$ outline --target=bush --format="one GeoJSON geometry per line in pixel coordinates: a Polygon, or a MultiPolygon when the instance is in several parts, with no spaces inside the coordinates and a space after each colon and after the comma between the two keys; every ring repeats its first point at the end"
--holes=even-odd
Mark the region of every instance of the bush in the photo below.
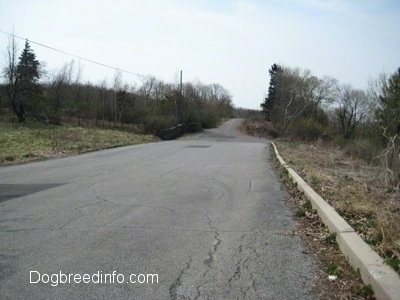
{"type": "Polygon", "coordinates": [[[278,133],[273,126],[272,122],[266,121],[258,121],[250,120],[246,119],[241,125],[241,130],[252,136],[270,138],[276,138],[280,135],[278,133]]]}
{"type": "Polygon", "coordinates": [[[161,134],[163,130],[174,126],[178,123],[176,117],[157,115],[149,115],[151,116],[147,116],[144,120],[144,124],[145,132],[150,133],[157,135],[161,134]]]}
{"type": "Polygon", "coordinates": [[[371,163],[377,156],[381,150],[381,147],[375,142],[369,139],[359,139],[355,140],[349,141],[344,145],[344,149],[346,153],[364,160],[365,161],[369,163],[371,163]]]}
{"type": "Polygon", "coordinates": [[[313,119],[309,118],[302,118],[295,121],[292,125],[289,131],[289,135],[303,140],[310,141],[321,139],[326,140],[331,140],[333,135],[330,129],[317,121],[313,119]]]}
{"type": "Polygon", "coordinates": [[[210,111],[206,111],[201,115],[201,119],[202,127],[207,129],[209,128],[213,128],[217,127],[219,119],[219,118],[215,112],[208,110],[210,111]]]}
{"type": "Polygon", "coordinates": [[[336,134],[335,136],[334,134],[333,141],[332,139],[333,144],[342,148],[345,147],[348,142],[348,140],[347,140],[343,137],[344,136],[340,134],[336,134]]]}
{"type": "Polygon", "coordinates": [[[186,132],[191,133],[199,132],[203,130],[202,124],[199,122],[190,122],[192,123],[187,123],[186,126],[186,132]]]}

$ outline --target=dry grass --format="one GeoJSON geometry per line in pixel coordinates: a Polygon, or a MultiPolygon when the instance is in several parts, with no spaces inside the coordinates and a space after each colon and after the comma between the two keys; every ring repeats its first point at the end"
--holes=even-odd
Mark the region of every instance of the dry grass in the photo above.
{"type": "Polygon", "coordinates": [[[0,122],[0,165],[6,165],[69,155],[119,146],[136,144],[153,141],[154,137],[150,135],[139,134],[134,132],[107,129],[93,128],[86,128],[68,125],[56,126],[39,123],[33,123],[21,124],[6,122],[0,122]]]}
{"type": "Polygon", "coordinates": [[[369,165],[363,161],[353,158],[340,149],[320,143],[307,144],[294,142],[278,142],[277,146],[283,158],[325,199],[338,211],[379,254],[386,258],[395,269],[399,270],[400,256],[400,191],[393,190],[389,191],[385,188],[383,170],[378,167],[369,165]]]}
{"type": "Polygon", "coordinates": [[[241,125],[240,128],[241,131],[249,135],[257,137],[274,138],[278,136],[278,134],[274,128],[271,122],[265,121],[244,120],[241,125]]]}
{"type": "Polygon", "coordinates": [[[359,274],[348,264],[347,258],[341,252],[336,242],[336,235],[329,232],[328,228],[324,225],[315,210],[313,210],[310,201],[305,198],[303,193],[299,192],[296,185],[289,177],[287,171],[279,163],[275,157],[275,164],[276,168],[281,170],[280,176],[288,191],[291,196],[288,203],[294,212],[295,220],[295,227],[293,234],[300,237],[303,241],[306,249],[306,253],[310,254],[315,262],[315,269],[316,273],[313,291],[318,297],[318,299],[330,299],[341,300],[350,299],[357,300],[366,299],[371,300],[375,299],[372,288],[363,284],[359,274]],[[331,280],[328,275],[336,275],[337,279],[331,280]]]}

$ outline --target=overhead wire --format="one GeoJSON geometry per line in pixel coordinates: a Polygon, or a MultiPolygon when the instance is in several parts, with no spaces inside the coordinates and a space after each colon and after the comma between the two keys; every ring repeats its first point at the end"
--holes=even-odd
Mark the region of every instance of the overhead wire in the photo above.
{"type": "Polygon", "coordinates": [[[30,39],[21,37],[13,33],[5,32],[7,31],[0,30],[0,33],[22,40],[26,40],[33,44],[52,50],[72,57],[98,65],[104,67],[109,68],[122,73],[125,73],[136,76],[140,78],[146,77],[145,76],[145,75],[133,72],[116,67],[100,62],[80,56],[51,46],[31,40],[30,39]]]}

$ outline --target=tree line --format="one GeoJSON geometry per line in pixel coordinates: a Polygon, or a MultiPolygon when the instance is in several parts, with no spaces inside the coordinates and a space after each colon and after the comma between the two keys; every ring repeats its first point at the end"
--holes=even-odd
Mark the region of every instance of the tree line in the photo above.
{"type": "Polygon", "coordinates": [[[262,111],[266,120],[271,121],[276,131],[282,136],[290,136],[308,140],[326,140],[341,145],[346,145],[363,158],[370,161],[379,157],[387,171],[387,183],[392,187],[400,185],[400,67],[391,75],[382,74],[379,78],[370,81],[368,89],[364,90],[354,88],[348,84],[341,84],[334,78],[327,76],[320,78],[314,75],[308,70],[273,64],[269,70],[270,79],[267,96],[261,104],[262,111]]]}
{"type": "Polygon", "coordinates": [[[0,87],[1,112],[5,113],[12,112],[18,121],[24,123],[28,119],[54,124],[60,124],[68,120],[76,120],[78,125],[82,125],[89,120],[99,125],[111,124],[116,127],[126,124],[134,124],[140,126],[147,132],[157,134],[163,129],[182,123],[198,122],[205,128],[214,127],[221,118],[231,117],[234,111],[231,94],[221,84],[185,83],[178,85],[164,82],[152,76],[141,77],[141,85],[130,84],[123,81],[121,72],[116,72],[111,84],[104,81],[96,85],[89,82],[82,82],[81,69],[74,61],[67,63],[57,71],[50,74],[41,66],[27,39],[22,53],[18,56],[15,38],[11,38],[7,50],[7,58],[6,65],[3,71],[3,82],[0,87]]]}

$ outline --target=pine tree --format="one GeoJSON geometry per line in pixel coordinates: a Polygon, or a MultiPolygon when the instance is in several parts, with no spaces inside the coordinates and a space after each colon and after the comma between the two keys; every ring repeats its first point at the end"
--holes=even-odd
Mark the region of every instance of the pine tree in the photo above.
{"type": "Polygon", "coordinates": [[[31,104],[35,95],[37,95],[39,91],[38,81],[40,77],[39,70],[39,63],[37,59],[35,54],[31,48],[29,42],[27,40],[23,51],[19,59],[19,62],[17,66],[17,73],[19,85],[19,96],[20,114],[19,119],[23,121],[25,120],[25,108],[31,104]]]}
{"type": "Polygon", "coordinates": [[[392,137],[396,135],[400,138],[400,67],[391,77],[390,77],[385,85],[382,90],[382,95],[379,97],[380,101],[380,107],[377,111],[377,119],[380,127],[384,129],[386,135],[392,137]]]}
{"type": "Polygon", "coordinates": [[[270,121],[274,108],[276,96],[276,86],[277,84],[276,75],[281,69],[281,67],[275,63],[271,66],[271,67],[269,71],[270,77],[270,79],[267,98],[265,98],[264,102],[261,104],[262,110],[265,116],[266,120],[270,121]]]}

